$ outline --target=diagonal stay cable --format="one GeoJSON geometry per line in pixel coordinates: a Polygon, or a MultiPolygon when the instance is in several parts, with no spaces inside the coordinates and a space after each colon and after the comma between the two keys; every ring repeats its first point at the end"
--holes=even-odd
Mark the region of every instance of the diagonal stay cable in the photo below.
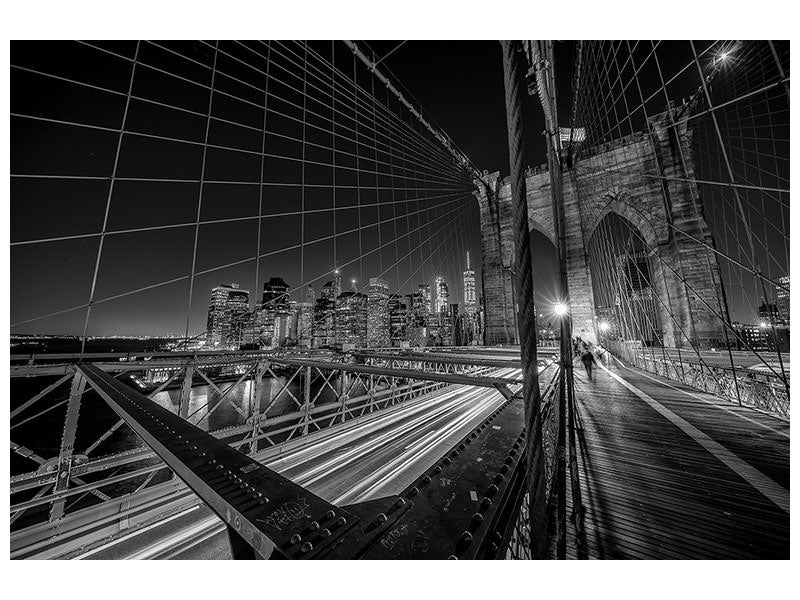
{"type": "MultiPolygon", "coordinates": [[[[95,305],[168,285],[189,279],[190,274],[177,277],[140,287],[94,301],[95,305]]],[[[197,276],[243,264],[257,259],[275,255],[299,248],[299,244],[294,244],[280,249],[260,254],[259,256],[254,256],[194,272],[197,276]]],[[[86,308],[89,305],[85,303],[12,323],[11,328],[86,308]]],[[[333,235],[327,235],[306,243],[309,244],[333,239],[333,235]]],[[[337,235],[344,235],[358,231],[357,227],[346,231],[337,235]]],[[[413,229],[399,237],[411,236],[418,229],[413,229]]],[[[405,217],[405,214],[385,220],[386,222],[405,217]]],[[[440,205],[445,206],[461,201],[457,199],[440,205]]],[[[358,260],[357,258],[341,266],[346,266],[358,260]]],[[[312,282],[321,279],[324,275],[308,281],[312,282]]],[[[424,212],[431,209],[427,208],[418,212],[424,212]]],[[[366,254],[379,250],[374,249],[366,254]]],[[[387,242],[382,245],[387,245],[392,242],[387,242]]],[[[423,223],[419,228],[425,227],[423,223]]]]}

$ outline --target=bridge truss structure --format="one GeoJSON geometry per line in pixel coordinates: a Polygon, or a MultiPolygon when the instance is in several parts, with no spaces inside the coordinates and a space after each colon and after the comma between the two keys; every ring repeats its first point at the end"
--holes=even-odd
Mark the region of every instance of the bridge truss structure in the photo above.
{"type": "MultiPolygon", "coordinates": [[[[258,462],[299,444],[317,432],[335,431],[388,411],[426,401],[433,391],[460,386],[485,387],[500,391],[505,401],[450,451],[453,455],[412,484],[399,498],[410,500],[480,435],[500,435],[487,426],[508,407],[503,435],[524,436],[520,421],[511,426],[519,409],[520,378],[494,375],[493,360],[477,366],[451,353],[419,357],[410,364],[402,355],[386,362],[392,351],[309,357],[290,353],[238,352],[195,354],[100,355],[28,356],[11,370],[16,378],[51,382],[12,412],[12,436],[30,434],[25,430],[66,404],[59,454],[46,459],[24,445],[11,441],[11,452],[38,465],[38,469],[11,477],[12,557],[77,557],[101,543],[182,513],[206,498],[186,474],[198,467],[197,454],[233,456],[258,462]],[[94,430],[104,402],[113,408],[118,419],[86,447],[75,442],[83,421],[94,430]],[[213,430],[209,416],[227,404],[241,414],[241,425],[213,430]],[[251,392],[263,402],[249,404],[250,413],[241,412],[246,403],[232,403],[227,394],[248,379],[251,392]],[[126,451],[104,454],[130,427],[145,441],[126,451]],[[214,389],[206,406],[190,407],[189,394],[199,383],[214,389]],[[170,374],[146,396],[140,389],[149,372],[170,374]],[[175,439],[184,439],[201,448],[188,456],[173,448],[175,439]],[[174,403],[153,400],[170,387],[179,389],[174,403]],[[161,442],[149,436],[156,422],[163,428],[161,442]],[[263,382],[271,378],[283,383],[266,393],[263,382]]],[[[505,462],[507,447],[500,443],[495,488],[512,472],[518,487],[517,464],[522,455],[518,438],[510,462],[505,462]]],[[[231,535],[234,557],[252,558],[251,545],[238,539],[239,527],[231,535]]],[[[494,541],[474,545],[467,553],[488,552],[498,554],[503,546],[494,541]]],[[[267,543],[260,533],[257,556],[268,557],[275,546],[267,543]]],[[[470,545],[454,538],[448,552],[459,554],[470,545]]],[[[358,518],[380,518],[381,510],[371,507],[358,518]]],[[[318,553],[300,552],[298,543],[295,558],[314,558],[318,553]]],[[[509,371],[514,371],[514,360],[498,360],[509,371]]],[[[494,529],[485,529],[480,535],[495,540],[494,529]]],[[[364,550],[362,542],[353,542],[352,554],[364,550]]],[[[504,518],[492,526],[502,529],[508,518],[508,506],[504,518]]],[[[281,476],[263,466],[267,479],[281,476]]],[[[355,525],[354,515],[344,511],[345,518],[355,525]]],[[[477,522],[464,530],[476,533],[477,522]]],[[[247,510],[260,507],[254,500],[247,510]]],[[[391,529],[379,528],[387,536],[391,529]]]]}

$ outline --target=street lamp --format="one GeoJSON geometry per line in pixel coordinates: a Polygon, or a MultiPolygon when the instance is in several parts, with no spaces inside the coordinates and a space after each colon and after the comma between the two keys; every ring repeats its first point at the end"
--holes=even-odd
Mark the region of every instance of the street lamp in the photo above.
{"type": "Polygon", "coordinates": [[[565,315],[566,314],[568,310],[566,304],[559,302],[554,305],[554,311],[556,315],[560,317],[565,315]]]}
{"type": "Polygon", "coordinates": [[[599,323],[599,327],[602,333],[603,332],[604,333],[609,330],[610,326],[607,322],[604,321],[599,323]]]}

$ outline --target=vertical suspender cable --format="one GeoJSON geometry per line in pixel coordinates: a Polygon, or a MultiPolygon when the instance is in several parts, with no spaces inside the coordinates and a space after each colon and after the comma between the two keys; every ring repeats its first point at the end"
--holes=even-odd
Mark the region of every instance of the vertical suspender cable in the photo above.
{"type": "Polygon", "coordinates": [[[523,393],[527,434],[526,447],[527,455],[531,553],[534,558],[548,558],[548,541],[543,452],[541,434],[542,427],[540,410],[541,400],[539,389],[533,299],[533,285],[528,220],[525,173],[523,166],[524,152],[522,110],[522,96],[520,56],[521,47],[519,42],[501,41],[503,60],[511,182],[516,263],[516,296],[519,313],[519,328],[523,374],[523,393]]]}
{"type": "Polygon", "coordinates": [[[137,42],[131,69],[131,73],[119,135],[117,143],[114,163],[106,201],[102,231],[100,237],[86,313],[81,341],[81,355],[84,354],[89,321],[95,293],[98,274],[101,261],[104,241],[107,230],[112,199],[114,190],[122,144],[127,121],[136,70],[141,42],[137,42]]]}
{"type": "Polygon", "coordinates": [[[214,55],[208,106],[201,164],[200,183],[196,216],[192,260],[189,282],[189,289],[187,305],[187,311],[184,338],[189,338],[189,331],[191,319],[194,286],[198,243],[201,219],[203,200],[203,194],[205,186],[205,178],[209,135],[212,118],[211,118],[213,107],[215,82],[217,74],[217,65],[219,41],[216,41],[214,48],[214,55]]]}
{"type": "Polygon", "coordinates": [[[260,159],[259,214],[257,229],[257,253],[255,263],[255,282],[253,294],[255,306],[259,304],[258,297],[260,284],[261,240],[262,223],[263,219],[264,171],[265,156],[267,147],[267,133],[268,117],[270,69],[271,57],[271,42],[268,41],[266,59],[267,63],[265,71],[264,106],[264,113],[262,131],[262,155],[260,159]]]}
{"type": "MultiPolygon", "coordinates": [[[[560,160],[558,153],[560,149],[554,81],[552,77],[552,59],[548,42],[533,41],[532,46],[532,58],[536,75],[537,88],[545,118],[548,169],[551,186],[551,202],[555,232],[558,243],[557,248],[560,278],[560,301],[569,306],[569,297],[565,259],[566,255],[566,242],[563,218],[563,198],[561,192],[561,183],[560,160]]],[[[572,381],[571,330],[570,314],[560,316],[561,365],[559,374],[555,478],[551,487],[553,491],[554,526],[556,556],[560,559],[566,558],[566,537],[565,526],[566,500],[565,437],[567,393],[572,381]]]]}

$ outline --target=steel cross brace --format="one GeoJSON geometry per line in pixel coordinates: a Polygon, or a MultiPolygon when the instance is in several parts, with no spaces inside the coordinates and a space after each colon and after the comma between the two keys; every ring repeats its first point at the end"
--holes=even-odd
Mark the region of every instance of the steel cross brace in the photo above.
{"type": "Polygon", "coordinates": [[[244,454],[237,451],[169,411],[149,401],[146,397],[114,380],[101,370],[91,365],[80,365],[79,370],[89,383],[111,407],[226,524],[234,558],[268,558],[274,554],[284,558],[346,558],[355,556],[380,535],[407,509],[407,502],[392,499],[383,502],[384,511],[371,521],[367,518],[375,504],[350,507],[346,510],[332,505],[244,454]],[[401,510],[385,510],[390,507],[406,507],[401,510]],[[388,512],[394,513],[390,520],[385,516],[388,512]]]}

